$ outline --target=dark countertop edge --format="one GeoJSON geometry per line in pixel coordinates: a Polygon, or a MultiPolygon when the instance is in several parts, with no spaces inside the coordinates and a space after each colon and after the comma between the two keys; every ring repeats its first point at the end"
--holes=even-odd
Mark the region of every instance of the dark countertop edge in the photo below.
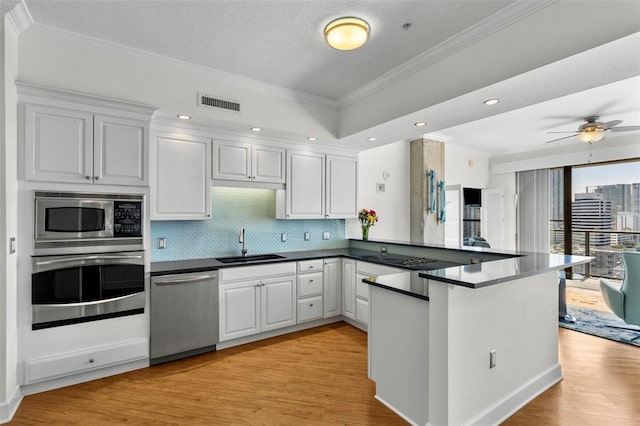
{"type": "Polygon", "coordinates": [[[362,279],[362,282],[373,286],[387,290],[393,291],[399,293],[412,297],[427,301],[429,301],[429,297],[408,291],[396,288],[383,284],[367,279],[362,279]]]}
{"type": "Polygon", "coordinates": [[[350,238],[349,241],[364,243],[372,243],[394,245],[398,246],[443,249],[461,252],[478,253],[483,253],[501,255],[512,257],[519,257],[528,255],[533,253],[522,251],[517,251],[502,249],[488,248],[476,246],[457,246],[441,244],[413,242],[394,240],[375,240],[371,239],[365,240],[354,238],[350,238]]]}
{"type": "MultiPolygon", "coordinates": [[[[591,260],[582,260],[566,264],[532,270],[516,274],[516,275],[502,277],[488,280],[476,283],[465,282],[441,276],[435,275],[435,271],[423,271],[419,273],[420,277],[455,285],[475,289],[489,286],[511,281],[518,279],[541,274],[547,272],[569,268],[569,267],[589,262],[591,260]]],[[[593,257],[588,258],[593,260],[593,257]]]]}

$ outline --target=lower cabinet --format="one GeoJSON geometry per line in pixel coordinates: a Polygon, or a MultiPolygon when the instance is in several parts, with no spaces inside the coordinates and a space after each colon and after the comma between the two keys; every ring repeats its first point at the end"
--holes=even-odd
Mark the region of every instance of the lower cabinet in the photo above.
{"type": "Polygon", "coordinates": [[[370,275],[359,273],[356,274],[355,293],[355,320],[366,325],[369,323],[369,285],[362,281],[371,277],[370,275]]]}
{"type": "Polygon", "coordinates": [[[342,264],[342,313],[346,318],[355,319],[356,315],[355,287],[356,283],[356,261],[351,259],[343,259],[342,264]]]}
{"type": "Polygon", "coordinates": [[[288,326],[295,325],[297,320],[296,311],[296,275],[259,279],[228,283],[221,283],[219,287],[220,309],[220,341],[228,340],[288,326]]]}
{"type": "Polygon", "coordinates": [[[297,294],[298,298],[297,305],[298,309],[297,314],[297,322],[299,323],[323,318],[323,259],[315,259],[313,260],[301,261],[297,262],[297,294]]]}
{"type": "Polygon", "coordinates": [[[339,258],[324,259],[323,292],[324,307],[323,317],[326,318],[336,316],[342,314],[342,264],[343,260],[339,258]]]}

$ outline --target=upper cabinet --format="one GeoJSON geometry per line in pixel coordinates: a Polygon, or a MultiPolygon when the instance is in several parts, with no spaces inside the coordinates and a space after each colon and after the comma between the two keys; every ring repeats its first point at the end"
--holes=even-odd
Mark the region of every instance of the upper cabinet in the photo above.
{"type": "Polygon", "coordinates": [[[211,218],[211,188],[210,173],[211,139],[182,134],[154,133],[152,147],[153,162],[152,166],[151,215],[151,220],[202,220],[211,218]]]}
{"type": "Polygon", "coordinates": [[[287,151],[287,181],[286,190],[276,192],[276,217],[280,219],[314,219],[323,218],[334,219],[353,218],[357,217],[357,158],[336,156],[311,152],[287,151]]]}
{"type": "Polygon", "coordinates": [[[65,92],[17,83],[20,109],[20,132],[23,143],[24,168],[22,175],[26,180],[54,182],[103,184],[111,185],[148,186],[149,180],[149,124],[153,108],[89,96],[65,92]]]}
{"type": "Polygon", "coordinates": [[[285,180],[285,150],[281,148],[253,144],[222,141],[213,141],[212,178],[215,182],[220,180],[227,181],[250,182],[284,184],[285,180]]]}

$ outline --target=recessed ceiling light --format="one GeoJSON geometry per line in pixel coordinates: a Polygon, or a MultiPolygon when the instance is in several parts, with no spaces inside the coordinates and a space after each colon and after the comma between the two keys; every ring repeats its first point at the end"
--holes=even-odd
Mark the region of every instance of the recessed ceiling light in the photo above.
{"type": "Polygon", "coordinates": [[[317,141],[317,137],[308,137],[306,138],[310,141],[317,141]]]}
{"type": "Polygon", "coordinates": [[[183,114],[180,114],[176,116],[180,119],[186,120],[190,120],[191,118],[191,116],[183,114]]]}
{"type": "Polygon", "coordinates": [[[338,50],[353,50],[358,48],[365,44],[368,39],[370,29],[368,23],[359,18],[353,17],[342,17],[332,21],[325,27],[324,31],[325,39],[328,45],[338,50]]]}
{"type": "Polygon", "coordinates": [[[485,100],[484,103],[486,105],[494,105],[500,102],[500,100],[498,99],[487,99],[489,100],[485,100]]]}
{"type": "Polygon", "coordinates": [[[426,126],[427,123],[425,122],[417,122],[413,124],[417,127],[421,127],[426,126]]]}
{"type": "Polygon", "coordinates": [[[251,130],[255,132],[259,132],[262,131],[262,128],[258,127],[251,127],[251,130]]]}
{"type": "Polygon", "coordinates": [[[371,141],[375,141],[378,139],[375,137],[370,137],[366,140],[371,141]]]}

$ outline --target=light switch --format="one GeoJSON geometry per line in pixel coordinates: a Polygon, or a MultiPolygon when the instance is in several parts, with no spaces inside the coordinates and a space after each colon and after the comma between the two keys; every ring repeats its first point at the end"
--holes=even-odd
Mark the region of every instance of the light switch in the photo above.
{"type": "Polygon", "coordinates": [[[287,234],[285,233],[281,233],[281,242],[286,242],[287,240],[287,234]]]}
{"type": "Polygon", "coordinates": [[[16,252],[16,239],[15,237],[11,237],[9,241],[9,254],[12,254],[16,252]]]}
{"type": "Polygon", "coordinates": [[[329,240],[330,238],[330,232],[325,232],[327,231],[323,232],[322,236],[323,240],[329,240]]]}
{"type": "Polygon", "coordinates": [[[309,232],[305,232],[304,235],[304,239],[305,241],[309,241],[310,237],[310,233],[309,232]]]}
{"type": "Polygon", "coordinates": [[[166,239],[165,237],[161,237],[159,238],[158,239],[158,249],[165,249],[166,247],[166,239]]]}

